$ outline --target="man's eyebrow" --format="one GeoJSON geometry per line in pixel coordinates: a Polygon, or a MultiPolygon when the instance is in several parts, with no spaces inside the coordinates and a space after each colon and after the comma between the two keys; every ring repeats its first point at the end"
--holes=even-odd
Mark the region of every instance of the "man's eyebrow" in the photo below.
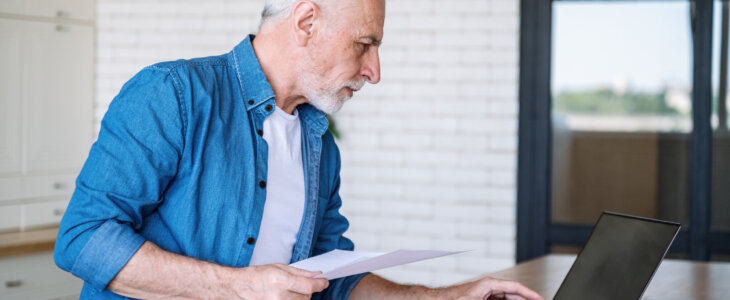
{"type": "Polygon", "coordinates": [[[374,45],[379,46],[381,43],[382,42],[373,36],[362,36],[364,37],[360,37],[360,39],[366,39],[371,43],[374,45]]]}

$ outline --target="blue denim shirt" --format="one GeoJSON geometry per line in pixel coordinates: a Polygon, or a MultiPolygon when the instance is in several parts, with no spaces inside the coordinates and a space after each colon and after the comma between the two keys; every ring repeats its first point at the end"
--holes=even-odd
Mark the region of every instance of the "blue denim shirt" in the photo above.
{"type": "MultiPolygon", "coordinates": [[[[251,44],[253,36],[249,36],[229,53],[219,56],[161,63],[145,68],[125,84],[103,118],[99,135],[76,182],[76,189],[61,223],[54,254],[56,265],[85,281],[81,299],[126,299],[105,288],[146,240],[168,251],[226,266],[247,267],[259,232],[265,201],[267,170],[267,145],[259,131],[275,105],[274,94],[259,64],[251,44]]],[[[340,157],[324,114],[308,104],[298,106],[302,129],[302,149],[305,180],[305,211],[292,256],[293,262],[335,249],[353,249],[353,243],[342,235],[348,227],[347,221],[338,211],[342,202],[338,194],[340,157]]],[[[316,299],[345,299],[363,274],[331,281],[328,289],[312,297],[316,299]]]]}

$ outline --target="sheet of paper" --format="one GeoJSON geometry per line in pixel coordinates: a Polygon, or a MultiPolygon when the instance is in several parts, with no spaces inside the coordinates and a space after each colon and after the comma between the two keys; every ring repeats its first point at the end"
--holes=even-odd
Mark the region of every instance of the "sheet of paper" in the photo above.
{"type": "Polygon", "coordinates": [[[325,278],[330,280],[348,276],[382,269],[433,258],[465,252],[463,251],[454,252],[446,251],[422,250],[399,250],[387,253],[360,252],[356,251],[334,250],[327,253],[291,264],[290,266],[311,271],[322,271],[323,273],[314,278],[325,278]]]}

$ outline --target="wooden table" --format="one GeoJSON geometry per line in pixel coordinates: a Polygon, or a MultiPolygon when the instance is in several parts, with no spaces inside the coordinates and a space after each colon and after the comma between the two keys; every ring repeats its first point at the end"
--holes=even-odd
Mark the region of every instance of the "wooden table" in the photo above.
{"type": "MultiPolygon", "coordinates": [[[[698,300],[709,299],[730,299],[730,263],[724,263],[714,262],[710,263],[681,260],[665,259],[660,266],[650,283],[642,299],[694,299],[698,300]]],[[[566,275],[575,259],[575,255],[556,255],[553,254],[519,264],[511,268],[490,274],[493,277],[518,281],[535,290],[546,299],[552,299],[566,275]]]]}
{"type": "Polygon", "coordinates": [[[52,227],[48,228],[42,228],[19,232],[0,233],[0,257],[5,257],[28,254],[53,250],[58,232],[58,227],[52,227]]]}

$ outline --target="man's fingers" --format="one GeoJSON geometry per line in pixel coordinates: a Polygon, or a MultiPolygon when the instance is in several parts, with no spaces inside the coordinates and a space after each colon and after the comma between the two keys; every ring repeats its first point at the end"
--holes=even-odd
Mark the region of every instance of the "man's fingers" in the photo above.
{"type": "Polygon", "coordinates": [[[525,298],[519,295],[507,294],[505,295],[505,299],[510,300],[526,300],[525,298]]]}
{"type": "Polygon", "coordinates": [[[296,268],[282,264],[273,264],[272,266],[281,271],[278,281],[279,284],[284,284],[280,286],[286,290],[297,294],[308,295],[321,291],[328,287],[329,283],[327,279],[313,279],[314,276],[321,274],[319,271],[313,272],[296,268]]]}
{"type": "Polygon", "coordinates": [[[329,283],[326,279],[316,279],[300,276],[291,276],[290,281],[290,285],[288,289],[293,292],[308,295],[321,291],[328,287],[329,283]]]}
{"type": "Polygon", "coordinates": [[[278,296],[280,297],[273,297],[276,299],[299,300],[310,300],[311,298],[311,294],[303,294],[295,292],[289,291],[288,290],[285,294],[281,295],[278,296]]]}
{"type": "Polygon", "coordinates": [[[328,279],[319,278],[321,279],[314,279],[315,276],[322,274],[322,272],[320,271],[313,272],[288,266],[284,266],[285,270],[291,274],[297,277],[305,279],[305,281],[308,287],[303,290],[305,292],[297,291],[298,292],[308,294],[310,294],[321,291],[328,287],[329,283],[328,279]]]}
{"type": "Polygon", "coordinates": [[[544,300],[540,295],[519,283],[511,281],[506,281],[496,280],[492,290],[496,293],[503,292],[508,299],[514,299],[508,296],[520,296],[520,298],[513,298],[516,299],[541,300],[544,300]]]}
{"type": "Polygon", "coordinates": [[[319,279],[315,279],[307,278],[307,280],[311,282],[314,289],[313,293],[314,292],[319,292],[325,289],[329,286],[329,281],[326,279],[321,278],[319,279]]]}
{"type": "Polygon", "coordinates": [[[276,266],[287,272],[297,276],[309,277],[313,277],[323,273],[320,271],[309,271],[289,266],[280,264],[277,264],[276,266]]]}

